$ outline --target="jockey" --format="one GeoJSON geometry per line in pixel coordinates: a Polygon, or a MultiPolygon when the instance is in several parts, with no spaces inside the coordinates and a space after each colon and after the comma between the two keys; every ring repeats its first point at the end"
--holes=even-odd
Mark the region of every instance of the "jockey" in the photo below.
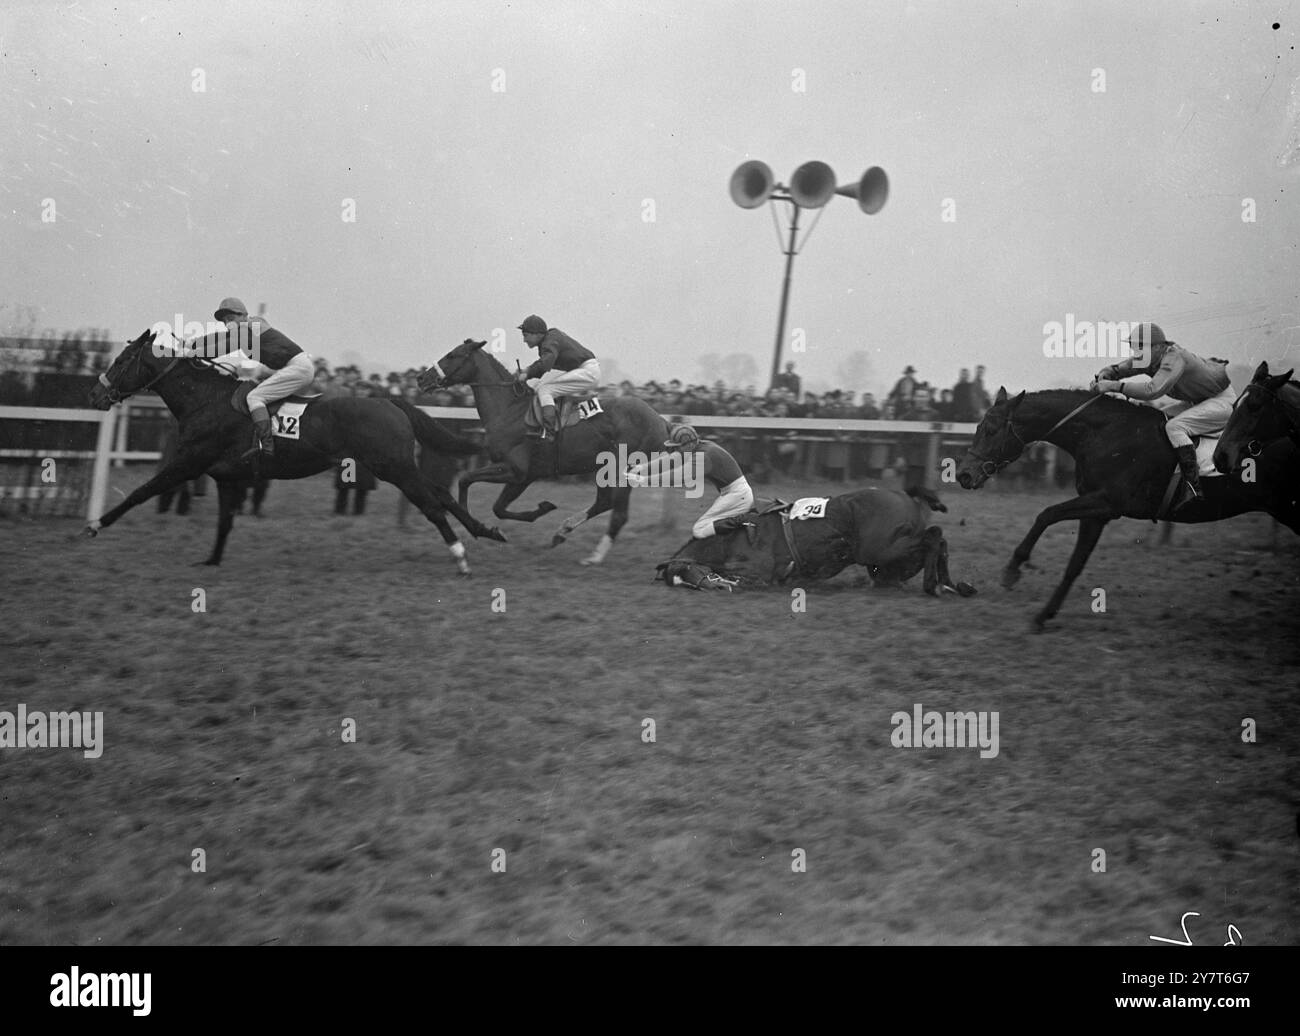
{"type": "Polygon", "coordinates": [[[532,314],[519,326],[528,347],[539,349],[539,358],[528,367],[516,373],[516,380],[526,381],[529,387],[536,390],[542,409],[544,427],[542,435],[557,433],[559,428],[555,403],[555,396],[585,396],[599,387],[601,371],[594,354],[560,330],[548,327],[542,318],[532,314]]]}
{"type": "Polygon", "coordinates": [[[1174,401],[1173,405],[1161,407],[1169,417],[1164,430],[1176,452],[1181,471],[1191,493],[1183,504],[1202,498],[1196,455],[1190,436],[1220,433],[1230,417],[1236,396],[1226,372],[1226,360],[1203,358],[1166,339],[1162,329],[1155,324],[1143,323],[1128,340],[1139,347],[1139,356],[1148,355],[1142,350],[1149,350],[1149,363],[1137,368],[1132,357],[1099,371],[1093,386],[1095,392],[1117,391],[1130,398],[1146,402],[1165,396],[1174,401]],[[1145,373],[1152,379],[1146,384],[1118,380],[1145,373]]]}
{"type": "Polygon", "coordinates": [[[630,486],[645,486],[652,474],[664,475],[666,469],[670,470],[687,464],[686,452],[702,457],[702,475],[720,492],[716,501],[694,524],[692,534],[694,538],[703,539],[739,528],[745,523],[740,519],[752,509],[754,501],[753,493],[736,460],[722,447],[712,442],[702,441],[694,428],[688,425],[679,425],[673,429],[664,446],[669,452],[630,469],[625,476],[630,486]]]}
{"type": "Polygon", "coordinates": [[[274,454],[274,441],[267,407],[270,403],[309,388],[315,377],[315,368],[311,357],[283,333],[272,328],[263,316],[249,317],[245,305],[237,298],[230,297],[222,300],[214,315],[216,320],[226,324],[231,349],[236,349],[247,342],[249,356],[274,372],[248,392],[247,405],[255,426],[258,443],[243,454],[243,459],[262,453],[269,457],[274,454]]]}

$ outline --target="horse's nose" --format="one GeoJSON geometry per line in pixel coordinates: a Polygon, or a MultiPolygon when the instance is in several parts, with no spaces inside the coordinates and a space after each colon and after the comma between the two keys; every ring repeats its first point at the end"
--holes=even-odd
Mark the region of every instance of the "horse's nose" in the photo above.
{"type": "Polygon", "coordinates": [[[972,481],[971,475],[967,472],[962,472],[957,475],[958,484],[964,489],[970,489],[972,481]]]}

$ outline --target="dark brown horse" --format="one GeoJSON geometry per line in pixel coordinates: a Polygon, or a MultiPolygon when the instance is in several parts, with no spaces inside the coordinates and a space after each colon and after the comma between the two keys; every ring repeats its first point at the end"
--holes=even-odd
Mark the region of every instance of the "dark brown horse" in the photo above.
{"type": "MultiPolygon", "coordinates": [[[[461,476],[458,500],[467,508],[469,487],[478,482],[504,484],[492,510],[502,520],[532,522],[556,508],[546,500],[530,511],[512,511],[507,508],[535,479],[612,470],[621,454],[661,452],[669,431],[665,419],[637,397],[601,398],[602,412],[563,429],[554,446],[526,435],[525,416],[532,401],[532,393],[514,379],[504,367],[482,348],[486,342],[465,340],[417,378],[422,390],[458,384],[470,385],[486,431],[486,449],[494,462],[461,476]]],[[[567,518],[551,541],[553,546],[562,543],[579,524],[612,509],[608,530],[593,553],[583,560],[584,564],[600,564],[627,520],[630,488],[624,485],[601,485],[598,478],[596,500],[588,510],[567,518]]]]}
{"type": "Polygon", "coordinates": [[[441,533],[462,575],[471,574],[463,546],[447,521],[446,512],[452,512],[472,535],[506,542],[504,536],[474,519],[442,488],[423,479],[415,466],[414,447],[417,439],[429,449],[462,453],[479,453],[479,445],[456,435],[401,398],[341,397],[310,402],[302,416],[299,439],[279,438],[273,458],[242,458],[250,443],[250,419],[233,408],[229,400],[239,383],[216,364],[156,345],[154,332],[147,331],[127,346],[91,391],[91,405],[103,410],[135,393],[152,388],[180,421],[176,454],[169,464],[86,529],[92,537],[137,505],[166,490],[206,472],[219,483],[220,512],[216,543],[204,564],[219,565],[233,521],[238,485],[253,478],[294,479],[313,475],[348,459],[367,466],[376,476],[397,486],[441,533]]]}
{"type": "Polygon", "coordinates": [[[750,527],[725,535],[691,540],[658,568],[669,585],[696,585],[691,576],[701,568],[744,586],[765,586],[829,579],[853,564],[865,567],[876,587],[897,587],[924,569],[923,589],[935,597],[944,589],[967,597],[976,591],[966,583],[953,585],[948,568],[948,548],[940,527],[927,524],[930,511],[947,511],[934,492],[921,488],[903,491],[870,488],[829,498],[822,518],[788,520],[776,510],[745,516],[750,527]]]}
{"type": "MultiPolygon", "coordinates": [[[[1075,458],[1077,497],[1042,510],[1003,571],[1002,586],[1014,586],[1038,539],[1049,526],[1064,521],[1079,521],[1078,539],[1061,582],[1034,621],[1039,632],[1055,616],[1075,579],[1080,574],[1108,522],[1123,517],[1157,520],[1166,516],[1162,512],[1169,483],[1177,465],[1176,454],[1165,433],[1165,415],[1157,409],[1106,395],[1097,396],[1082,390],[1045,390],[1008,398],[1004,387],[976,430],[974,441],[957,469],[957,481],[964,489],[976,489],[1019,457],[1029,443],[1049,441],[1075,458]]],[[[1300,484],[1300,458],[1293,443],[1282,440],[1262,452],[1254,482],[1228,476],[1202,479],[1203,499],[1179,508],[1167,518],[1178,523],[1207,523],[1254,511],[1265,511],[1300,534],[1300,505],[1296,499],[1300,484]]]]}
{"type": "Polygon", "coordinates": [[[1289,381],[1294,370],[1278,375],[1270,375],[1267,363],[1263,362],[1258,367],[1251,382],[1237,401],[1214,454],[1215,469],[1225,473],[1241,471],[1246,456],[1258,457],[1266,446],[1283,438],[1300,441],[1300,384],[1289,381]]]}

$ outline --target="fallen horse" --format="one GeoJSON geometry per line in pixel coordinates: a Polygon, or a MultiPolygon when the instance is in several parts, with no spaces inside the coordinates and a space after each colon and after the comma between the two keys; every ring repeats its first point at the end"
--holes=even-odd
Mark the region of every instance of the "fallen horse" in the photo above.
{"type": "Polygon", "coordinates": [[[865,567],[875,587],[897,587],[924,569],[923,589],[934,597],[943,589],[967,597],[977,592],[969,583],[953,584],[948,571],[948,548],[940,527],[927,524],[930,511],[947,511],[934,492],[923,488],[902,491],[870,488],[829,498],[811,498],[762,508],[743,517],[744,526],[728,535],[692,540],[656,568],[669,586],[685,585],[698,589],[767,586],[832,578],[853,563],[865,567]]]}

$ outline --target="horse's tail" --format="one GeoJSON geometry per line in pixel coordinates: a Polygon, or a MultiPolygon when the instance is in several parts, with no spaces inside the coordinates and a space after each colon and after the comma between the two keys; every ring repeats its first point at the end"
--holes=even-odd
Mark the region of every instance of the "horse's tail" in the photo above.
{"type": "Polygon", "coordinates": [[[481,444],[472,439],[457,434],[430,417],[403,397],[389,397],[391,402],[405,412],[420,443],[429,449],[446,454],[471,455],[480,453],[483,448],[481,444]]]}
{"type": "Polygon", "coordinates": [[[935,492],[927,488],[919,486],[915,486],[906,490],[907,494],[914,499],[927,505],[932,511],[941,512],[947,512],[948,508],[940,500],[935,492]]]}

